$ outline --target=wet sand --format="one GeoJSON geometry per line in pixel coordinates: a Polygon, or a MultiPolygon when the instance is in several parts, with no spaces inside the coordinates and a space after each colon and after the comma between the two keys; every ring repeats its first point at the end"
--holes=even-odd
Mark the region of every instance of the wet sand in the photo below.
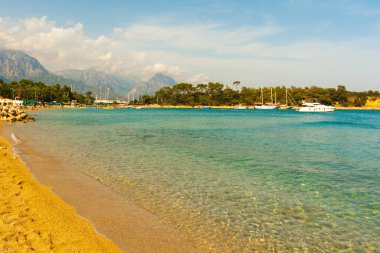
{"type": "MultiPolygon", "coordinates": [[[[69,170],[65,169],[63,165],[64,161],[59,161],[54,158],[49,156],[29,147],[27,141],[16,148],[21,151],[21,157],[25,162],[33,175],[43,184],[49,187],[53,192],[57,194],[68,204],[74,207],[77,213],[81,216],[86,218],[95,226],[96,230],[110,239],[124,252],[144,252],[148,253],[163,252],[167,253],[172,252],[201,252],[192,241],[177,230],[164,223],[156,217],[127,199],[116,193],[91,177],[77,171],[73,168],[69,170]]],[[[10,139],[11,126],[3,129],[3,135],[10,139]]]]}
{"type": "Polygon", "coordinates": [[[120,252],[114,243],[97,233],[91,223],[81,218],[76,214],[74,209],[65,203],[45,186],[36,181],[29,172],[22,161],[12,153],[12,150],[8,142],[2,137],[0,137],[0,185],[1,189],[0,206],[0,252],[120,252]]]}

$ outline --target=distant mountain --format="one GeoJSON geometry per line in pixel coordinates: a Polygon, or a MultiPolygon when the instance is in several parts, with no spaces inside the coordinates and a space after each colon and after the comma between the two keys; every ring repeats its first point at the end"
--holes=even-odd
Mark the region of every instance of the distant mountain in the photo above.
{"type": "Polygon", "coordinates": [[[132,89],[128,94],[132,100],[132,98],[133,94],[137,100],[139,96],[146,95],[154,95],[155,92],[162,88],[166,86],[174,86],[177,82],[172,78],[161,73],[157,73],[151,78],[149,80],[137,85],[137,86],[132,89]]]}
{"type": "Polygon", "coordinates": [[[13,80],[18,80],[22,79],[26,77],[33,78],[41,76],[48,75],[49,73],[36,59],[24,53],[19,51],[7,50],[0,50],[0,75],[13,80]]]}
{"type": "Polygon", "coordinates": [[[92,68],[85,70],[80,70],[68,69],[60,71],[55,72],[55,74],[60,76],[78,81],[84,83],[88,86],[90,86],[94,96],[104,99],[105,98],[112,99],[116,97],[126,97],[127,93],[134,87],[131,81],[127,79],[120,76],[111,74],[92,68]]]}
{"type": "Polygon", "coordinates": [[[94,96],[100,99],[113,99],[117,97],[125,97],[134,94],[136,99],[141,95],[147,94],[152,96],[158,90],[165,86],[173,86],[176,82],[172,78],[161,73],[155,75],[147,81],[136,85],[137,81],[133,81],[133,79],[129,79],[92,68],[85,70],[80,70],[68,69],[52,73],[42,66],[37,59],[32,57],[25,53],[19,51],[0,49],[0,79],[8,83],[12,81],[17,81],[24,79],[43,82],[47,85],[53,85],[58,83],[62,85],[66,85],[73,88],[76,92],[83,93],[87,91],[92,91],[94,96]]]}
{"type": "Polygon", "coordinates": [[[17,81],[23,79],[28,79],[34,81],[39,81],[44,83],[47,85],[52,85],[58,83],[62,85],[72,85],[76,86],[78,92],[83,92],[88,89],[84,83],[61,77],[51,73],[40,64],[38,60],[20,51],[0,49],[0,78],[4,78],[6,82],[17,81]]]}

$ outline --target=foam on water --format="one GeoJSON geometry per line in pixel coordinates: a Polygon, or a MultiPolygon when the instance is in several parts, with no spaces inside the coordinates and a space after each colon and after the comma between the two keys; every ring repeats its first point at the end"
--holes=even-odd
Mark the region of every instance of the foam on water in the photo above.
{"type": "Polygon", "coordinates": [[[36,123],[16,126],[16,132],[24,140],[47,152],[54,152],[59,159],[66,160],[67,167],[74,167],[95,178],[158,216],[166,222],[173,224],[193,238],[203,248],[211,252],[277,252],[375,252],[379,248],[380,208],[379,166],[380,162],[380,112],[345,111],[326,114],[302,114],[291,111],[262,112],[247,110],[115,110],[109,111],[88,109],[68,111],[37,111],[36,123]]]}
{"type": "Polygon", "coordinates": [[[10,135],[10,137],[13,143],[13,150],[14,154],[15,154],[19,156],[21,155],[21,151],[19,149],[19,145],[22,144],[22,141],[18,138],[14,132],[11,132],[10,135]]]}
{"type": "Polygon", "coordinates": [[[11,135],[10,135],[12,140],[16,145],[20,143],[21,141],[12,131],[11,135]]]}

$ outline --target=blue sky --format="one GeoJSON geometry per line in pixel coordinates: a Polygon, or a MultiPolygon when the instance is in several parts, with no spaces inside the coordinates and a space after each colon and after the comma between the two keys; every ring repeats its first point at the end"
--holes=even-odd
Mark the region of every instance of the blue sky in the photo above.
{"type": "Polygon", "coordinates": [[[377,31],[380,20],[380,2],[376,0],[370,1],[359,1],[289,0],[267,1],[263,0],[255,1],[228,1],[192,0],[182,1],[176,0],[154,1],[130,1],[116,0],[110,1],[90,0],[74,1],[70,0],[60,1],[43,1],[17,0],[7,1],[3,0],[1,4],[0,15],[4,17],[21,18],[46,16],[56,21],[60,25],[65,25],[69,22],[79,22],[84,24],[86,32],[92,36],[110,33],[114,27],[122,27],[134,23],[162,18],[164,22],[192,23],[203,22],[215,22],[230,28],[253,24],[258,25],[271,22],[283,25],[288,28],[289,34],[282,37],[280,41],[293,39],[312,38],[318,37],[334,39],[339,38],[354,38],[358,36],[364,36],[372,32],[377,31]]]}
{"type": "Polygon", "coordinates": [[[380,1],[336,0],[337,1],[317,0],[250,1],[200,0],[178,1],[171,0],[161,1],[70,1],[33,1],[3,0],[0,4],[0,47],[4,47],[26,51],[40,60],[51,71],[67,68],[77,68],[100,67],[126,75],[132,75],[143,79],[158,71],[172,75],[179,81],[197,82],[218,81],[228,84],[238,79],[248,86],[272,85],[301,86],[318,85],[328,87],[344,84],[349,88],[357,90],[372,89],[380,89],[380,74],[378,60],[380,56],[380,1]]]}

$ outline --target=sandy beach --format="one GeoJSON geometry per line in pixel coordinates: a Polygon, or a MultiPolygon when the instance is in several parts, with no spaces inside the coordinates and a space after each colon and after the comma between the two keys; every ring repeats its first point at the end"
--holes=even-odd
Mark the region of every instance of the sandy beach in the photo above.
{"type": "Polygon", "coordinates": [[[20,146],[21,159],[13,154],[10,144],[11,124],[2,129],[2,134],[6,137],[0,136],[1,154],[1,176],[0,181],[4,194],[1,200],[0,210],[1,216],[0,234],[2,242],[0,246],[0,252],[20,252],[34,249],[38,252],[44,252],[52,249],[58,252],[120,252],[119,248],[124,252],[201,252],[196,245],[184,235],[175,229],[165,224],[153,215],[109,189],[99,182],[88,176],[74,170],[68,171],[62,171],[62,162],[33,150],[27,144],[20,146]],[[105,235],[108,239],[101,235],[105,235]]]}
{"type": "Polygon", "coordinates": [[[120,252],[120,250],[108,239],[97,233],[91,223],[77,215],[74,209],[65,203],[45,186],[36,181],[20,159],[14,155],[8,142],[2,137],[0,137],[0,154],[1,158],[0,167],[0,183],[2,191],[0,201],[0,252],[120,252]]]}

